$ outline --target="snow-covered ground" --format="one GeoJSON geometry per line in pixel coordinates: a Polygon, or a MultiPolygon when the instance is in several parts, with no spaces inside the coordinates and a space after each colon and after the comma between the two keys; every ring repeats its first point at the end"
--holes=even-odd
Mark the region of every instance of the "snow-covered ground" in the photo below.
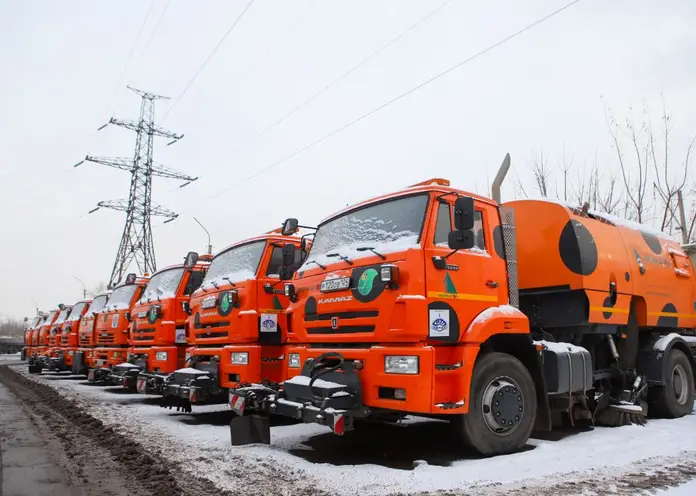
{"type": "Polygon", "coordinates": [[[18,360],[22,357],[20,353],[16,353],[14,354],[0,354],[0,361],[13,361],[18,360]]]}
{"type": "MultiPolygon", "coordinates": [[[[166,456],[182,462],[194,472],[208,477],[222,487],[238,491],[245,482],[239,474],[251,469],[257,479],[281,477],[295,488],[318,488],[335,495],[411,493],[434,491],[455,491],[469,494],[523,492],[530,490],[537,494],[589,494],[582,486],[592,480],[595,494],[599,483],[607,491],[631,494],[622,482],[638,474],[644,475],[653,485],[638,486],[643,490],[655,489],[663,478],[665,486],[685,482],[696,469],[684,470],[684,463],[696,461],[696,414],[676,420],[653,420],[645,427],[598,428],[593,431],[550,435],[544,439],[532,439],[526,451],[512,455],[481,459],[460,451],[456,438],[447,423],[416,418],[402,426],[381,426],[351,433],[341,438],[318,425],[281,425],[272,427],[272,445],[230,446],[228,421],[230,417],[228,405],[196,407],[191,415],[160,408],[155,397],[123,393],[120,389],[89,386],[85,381],[72,376],[54,377],[45,374],[28,378],[46,383],[77,401],[106,424],[125,431],[147,446],[155,446],[166,456]],[[573,489],[556,489],[559,484],[570,484],[573,489]]],[[[671,496],[696,493],[696,485],[692,482],[661,493],[671,496]]],[[[26,375],[26,366],[12,366],[26,375]]]]}
{"type": "Polygon", "coordinates": [[[660,496],[692,496],[696,494],[696,479],[691,481],[680,485],[676,487],[664,490],[659,490],[656,494],[660,496]]]}

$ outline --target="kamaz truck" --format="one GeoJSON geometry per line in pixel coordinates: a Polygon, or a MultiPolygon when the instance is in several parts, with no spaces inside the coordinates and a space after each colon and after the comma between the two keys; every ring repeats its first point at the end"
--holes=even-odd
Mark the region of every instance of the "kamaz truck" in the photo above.
{"type": "MultiPolygon", "coordinates": [[[[285,295],[291,300],[286,367],[288,378],[279,392],[257,384],[231,390],[231,405],[239,415],[231,423],[232,442],[270,442],[269,414],[280,415],[322,425],[340,435],[356,427],[356,420],[395,422],[409,414],[450,420],[456,441],[486,456],[518,451],[526,444],[533,429],[548,430],[558,424],[573,426],[644,424],[647,416],[680,417],[692,413],[696,365],[691,334],[696,326],[696,273],[687,249],[666,234],[582,207],[547,201],[523,200],[500,204],[500,185],[509,165],[509,155],[495,180],[493,200],[453,188],[446,179],[433,179],[347,208],[319,223],[309,255],[292,280],[284,284],[285,295]],[[252,426],[241,434],[234,424],[252,426]]],[[[285,225],[290,232],[298,223],[290,218],[285,225]]]]}
{"type": "Polygon", "coordinates": [[[72,306],[66,318],[59,328],[59,347],[48,362],[48,369],[57,372],[68,371],[72,371],[72,366],[75,353],[78,351],[78,336],[79,328],[82,316],[87,312],[92,300],[83,300],[72,306]]]}
{"type": "Polygon", "coordinates": [[[149,276],[138,277],[134,274],[128,274],[124,282],[114,288],[105,306],[95,320],[95,335],[94,366],[88,370],[88,382],[95,383],[104,383],[112,369],[126,362],[129,343],[129,334],[131,314],[131,310],[135,303],[140,297],[149,280],[149,276]]]}
{"type": "Polygon", "coordinates": [[[202,256],[197,262],[189,254],[183,264],[168,267],[152,275],[140,298],[131,310],[130,346],[126,363],[112,369],[109,378],[109,383],[138,390],[142,394],[160,394],[164,378],[174,371],[184,366],[187,345],[185,328],[188,304],[190,296],[201,284],[213,255],[202,256]]]}
{"type": "Polygon", "coordinates": [[[94,348],[96,343],[95,336],[96,322],[107,303],[110,291],[96,296],[93,300],[86,312],[82,317],[79,323],[78,340],[79,338],[79,347],[73,358],[72,365],[72,372],[76,375],[87,375],[90,368],[94,368],[94,356],[95,352],[94,348]]]}
{"type": "Polygon", "coordinates": [[[45,365],[45,357],[46,353],[49,348],[49,341],[53,325],[61,309],[55,309],[49,313],[39,325],[38,329],[34,330],[33,337],[34,347],[32,355],[28,360],[28,369],[29,373],[41,373],[45,365]]]}
{"type": "Polygon", "coordinates": [[[223,403],[228,401],[228,388],[246,383],[266,381],[270,385],[277,384],[285,378],[286,356],[283,346],[287,332],[285,309],[289,303],[282,290],[283,280],[290,277],[301,259],[300,250],[301,239],[293,233],[283,236],[278,229],[257,237],[239,242],[218,253],[213,259],[201,287],[194,292],[189,303],[187,326],[189,344],[187,365],[165,378],[162,405],[190,411],[193,404],[206,403],[223,403]]]}

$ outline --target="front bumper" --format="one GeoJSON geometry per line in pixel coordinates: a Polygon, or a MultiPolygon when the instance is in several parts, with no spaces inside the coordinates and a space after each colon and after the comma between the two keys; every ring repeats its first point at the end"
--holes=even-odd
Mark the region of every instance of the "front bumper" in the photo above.
{"type": "Polygon", "coordinates": [[[201,371],[192,372],[191,369],[180,369],[167,376],[162,385],[162,392],[163,398],[161,406],[165,408],[171,408],[176,407],[176,409],[190,412],[192,404],[198,404],[225,403],[227,400],[226,390],[222,388],[218,385],[217,376],[211,371],[201,371]]]}
{"type": "Polygon", "coordinates": [[[142,370],[138,375],[136,381],[136,388],[138,393],[147,394],[164,395],[164,383],[169,374],[160,374],[142,370]]]}
{"type": "Polygon", "coordinates": [[[123,363],[111,368],[109,373],[105,379],[106,384],[121,386],[128,389],[135,389],[136,387],[138,374],[141,372],[141,368],[136,365],[128,363],[123,363]]]}
{"type": "Polygon", "coordinates": [[[108,377],[111,371],[110,369],[101,367],[89,369],[87,376],[88,383],[96,383],[105,384],[108,377]]]}
{"type": "Polygon", "coordinates": [[[62,353],[51,357],[47,357],[46,362],[46,368],[51,371],[58,372],[70,370],[66,362],[65,355],[62,353]]]}
{"type": "Polygon", "coordinates": [[[229,403],[231,408],[237,415],[230,424],[232,445],[256,443],[270,443],[270,429],[268,421],[261,422],[258,416],[279,415],[299,420],[305,423],[315,423],[329,427],[336,434],[341,435],[353,429],[355,419],[370,416],[370,409],[363,406],[360,380],[353,368],[352,362],[345,361],[339,353],[329,353],[306,362],[300,375],[284,382],[280,391],[260,384],[248,384],[229,390],[229,403]]]}

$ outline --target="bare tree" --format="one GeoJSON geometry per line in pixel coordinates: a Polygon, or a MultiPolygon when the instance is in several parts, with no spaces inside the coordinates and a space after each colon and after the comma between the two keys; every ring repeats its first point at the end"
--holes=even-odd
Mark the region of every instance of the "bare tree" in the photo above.
{"type": "Polygon", "coordinates": [[[648,127],[645,121],[637,127],[632,117],[626,119],[624,125],[619,125],[611,109],[605,107],[605,116],[606,120],[619,163],[626,194],[627,202],[626,214],[634,214],[636,222],[643,223],[647,213],[647,206],[646,197],[649,172],[650,150],[649,142],[645,140],[645,136],[648,132],[648,127]],[[622,136],[630,140],[629,147],[633,149],[630,154],[623,152],[622,136]]]}
{"type": "Polygon", "coordinates": [[[107,287],[106,283],[103,282],[99,282],[95,287],[88,291],[88,294],[92,295],[92,297],[94,297],[107,291],[107,287]]]}
{"type": "Polygon", "coordinates": [[[551,174],[551,170],[548,167],[547,160],[541,147],[538,152],[532,150],[532,157],[531,166],[534,176],[537,189],[540,195],[545,198],[549,196],[549,187],[548,189],[549,178],[551,174]]]}

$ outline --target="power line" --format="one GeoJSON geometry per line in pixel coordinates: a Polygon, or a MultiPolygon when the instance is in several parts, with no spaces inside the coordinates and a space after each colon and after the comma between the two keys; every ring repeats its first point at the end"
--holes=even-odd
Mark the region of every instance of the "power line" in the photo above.
{"type": "Polygon", "coordinates": [[[194,75],[181,93],[177,96],[172,105],[165,114],[162,119],[163,123],[176,106],[181,99],[187,92],[194,82],[210,61],[229,35],[235,28],[255,0],[250,0],[245,7],[218,43],[202,65],[194,75]]]}
{"type": "Polygon", "coordinates": [[[167,0],[167,2],[159,17],[151,34],[135,66],[134,73],[130,80],[132,82],[137,73],[148,50],[151,44],[166,13],[171,3],[171,0],[167,0]]]}
{"type": "Polygon", "coordinates": [[[151,13],[156,0],[152,0],[149,7],[145,17],[141,25],[134,43],[133,44],[129,56],[118,80],[115,86],[107,108],[107,116],[112,104],[115,97],[121,85],[121,83],[127,71],[129,65],[133,56],[136,47],[151,13]]]}
{"type": "Polygon", "coordinates": [[[222,195],[273,168],[289,160],[347,129],[376,113],[397,102],[409,95],[430,84],[470,62],[480,57],[557,15],[581,1],[582,0],[573,0],[564,6],[513,33],[481,50],[443,71],[427,79],[415,86],[354,119],[325,135],[276,161],[227,188],[207,198],[195,205],[196,206],[206,203],[222,195]]]}
{"type": "Polygon", "coordinates": [[[334,79],[318,91],[261,131],[257,133],[245,143],[237,147],[232,153],[238,152],[241,148],[251,144],[285,121],[297,112],[311,103],[358,69],[366,64],[388,48],[395,44],[402,38],[410,32],[428,20],[454,0],[445,0],[444,2],[414,23],[406,29],[373,52],[339,76],[334,79]]]}

